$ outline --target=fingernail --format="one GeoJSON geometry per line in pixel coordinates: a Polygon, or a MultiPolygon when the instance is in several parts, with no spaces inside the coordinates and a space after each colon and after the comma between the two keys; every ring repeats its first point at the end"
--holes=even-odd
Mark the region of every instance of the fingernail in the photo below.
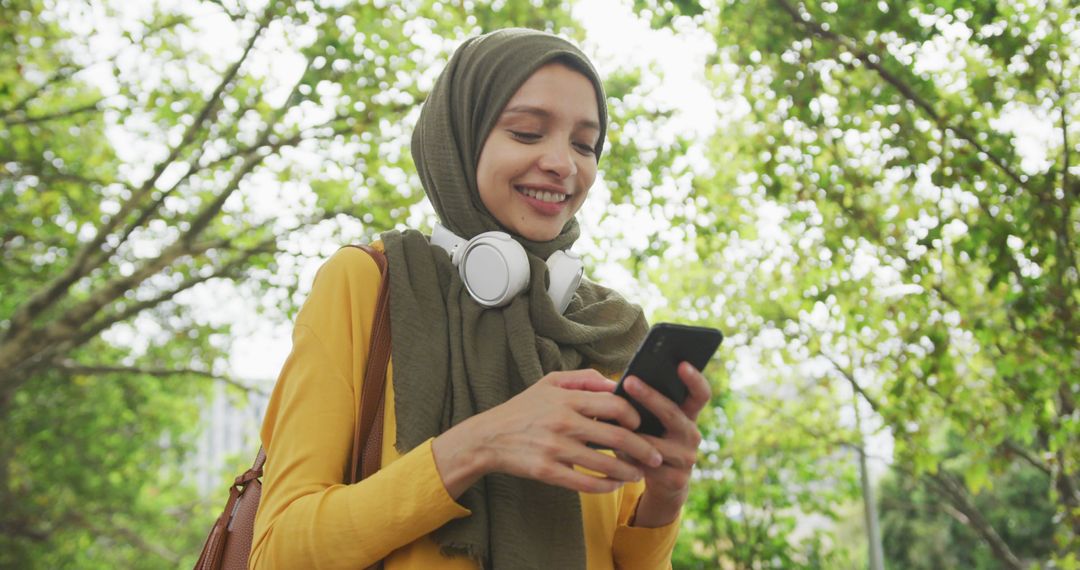
{"type": "Polygon", "coordinates": [[[661,465],[664,460],[659,452],[653,452],[650,458],[650,463],[653,467],[657,467],[661,465]]]}

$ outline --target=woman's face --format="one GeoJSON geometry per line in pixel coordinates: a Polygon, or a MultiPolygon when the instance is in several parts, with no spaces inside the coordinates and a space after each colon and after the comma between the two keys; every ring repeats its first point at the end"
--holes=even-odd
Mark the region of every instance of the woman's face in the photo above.
{"type": "Polygon", "coordinates": [[[557,237],[582,204],[596,176],[597,158],[593,150],[600,133],[596,94],[591,82],[582,74],[558,62],[542,66],[526,80],[508,102],[482,148],[477,169],[478,190],[483,204],[506,229],[532,241],[549,241],[557,237]]]}

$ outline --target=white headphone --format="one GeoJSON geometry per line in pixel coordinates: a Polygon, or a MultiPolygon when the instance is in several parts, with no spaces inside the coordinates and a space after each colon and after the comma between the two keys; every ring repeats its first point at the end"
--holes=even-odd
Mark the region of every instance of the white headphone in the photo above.
{"type": "MultiPolygon", "coordinates": [[[[490,231],[479,234],[469,240],[465,240],[439,224],[435,224],[430,243],[446,250],[449,254],[471,296],[481,305],[487,307],[499,307],[507,304],[529,285],[530,278],[530,265],[525,249],[507,233],[499,231],[490,231]]],[[[546,261],[549,272],[549,283],[547,292],[560,315],[565,311],[582,278],[584,265],[577,254],[567,250],[554,252],[546,261]]]]}

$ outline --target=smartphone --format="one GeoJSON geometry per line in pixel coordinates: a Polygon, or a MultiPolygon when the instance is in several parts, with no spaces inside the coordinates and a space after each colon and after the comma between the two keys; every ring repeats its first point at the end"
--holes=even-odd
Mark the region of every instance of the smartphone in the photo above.
{"type": "Polygon", "coordinates": [[[688,395],[688,390],[676,371],[680,363],[686,361],[702,372],[724,337],[719,330],[713,328],[683,325],[671,323],[658,323],[652,327],[638,349],[615,389],[614,393],[627,399],[640,415],[642,421],[636,432],[660,437],[664,432],[663,424],[649,411],[631,397],[625,390],[623,385],[627,376],[636,376],[677,404],[682,404],[688,395]]]}

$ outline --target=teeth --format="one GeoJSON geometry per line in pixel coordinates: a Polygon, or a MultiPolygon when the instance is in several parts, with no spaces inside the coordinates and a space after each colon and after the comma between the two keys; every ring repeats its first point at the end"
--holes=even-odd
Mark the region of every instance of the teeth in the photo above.
{"type": "Polygon", "coordinates": [[[556,203],[565,201],[569,197],[568,195],[544,191],[540,191],[524,187],[517,187],[517,190],[530,197],[546,202],[551,202],[556,203]]]}

